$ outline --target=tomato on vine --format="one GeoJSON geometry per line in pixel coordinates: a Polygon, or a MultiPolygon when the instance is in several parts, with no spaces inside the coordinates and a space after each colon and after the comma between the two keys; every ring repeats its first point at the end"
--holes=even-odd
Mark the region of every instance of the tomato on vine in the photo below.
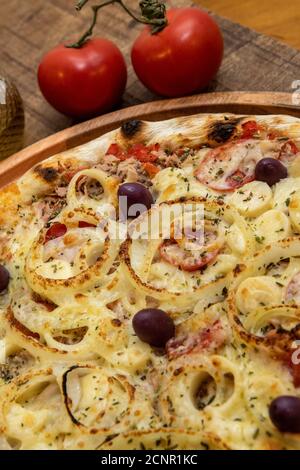
{"type": "Polygon", "coordinates": [[[156,94],[168,97],[176,97],[191,94],[204,89],[210,82],[216,74],[221,64],[223,56],[223,38],[220,30],[213,18],[199,8],[177,8],[171,9],[166,12],[166,26],[157,33],[153,34],[150,27],[146,26],[133,45],[131,56],[133,66],[137,75],[144,85],[156,94]]]}
{"type": "MultiPolygon", "coordinates": [[[[126,86],[127,72],[125,61],[119,49],[112,42],[102,38],[92,38],[93,33],[100,10],[107,5],[117,3],[136,21],[146,26],[133,44],[131,55],[132,65],[141,82],[152,91],[162,96],[173,97],[188,95],[201,90],[207,86],[217,72],[221,64],[223,55],[223,40],[221,32],[217,24],[210,15],[198,8],[172,8],[167,11],[165,4],[158,0],[140,0],[141,15],[134,13],[120,0],[107,0],[102,3],[92,6],[92,18],[91,25],[78,41],[68,46],[59,46],[48,53],[43,59],[39,67],[38,78],[41,91],[50,104],[59,111],[70,116],[84,118],[109,111],[120,101],[126,86]]],[[[80,11],[90,0],[79,0],[76,7],[80,11]]]]}
{"type": "Polygon", "coordinates": [[[116,45],[110,41],[102,38],[96,38],[86,42],[79,47],[68,47],[61,45],[48,52],[41,62],[38,71],[38,79],[40,88],[47,101],[57,110],[66,115],[77,118],[88,118],[109,111],[119,103],[126,87],[127,77],[127,70],[124,58],[116,45]]]}

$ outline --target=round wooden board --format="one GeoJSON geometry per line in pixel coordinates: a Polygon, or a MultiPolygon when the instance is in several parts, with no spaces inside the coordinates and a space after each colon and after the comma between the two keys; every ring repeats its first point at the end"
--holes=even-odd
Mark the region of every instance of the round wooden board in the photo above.
{"type": "Polygon", "coordinates": [[[127,108],[105,115],[64,130],[46,138],[24,149],[0,163],[0,187],[5,186],[20,176],[35,164],[53,155],[85,143],[119,127],[124,122],[131,119],[140,119],[153,121],[162,120],[178,116],[189,115],[200,113],[219,113],[256,114],[289,114],[300,118],[300,107],[292,104],[292,95],[288,93],[262,92],[258,93],[252,92],[221,92],[203,94],[177,99],[156,101],[127,108]]]}

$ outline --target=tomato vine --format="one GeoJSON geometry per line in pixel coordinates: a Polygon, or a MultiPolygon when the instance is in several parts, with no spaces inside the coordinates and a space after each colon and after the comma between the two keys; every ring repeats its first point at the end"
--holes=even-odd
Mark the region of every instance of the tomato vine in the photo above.
{"type": "MultiPolygon", "coordinates": [[[[91,7],[93,14],[91,23],[89,27],[77,42],[65,47],[74,48],[80,48],[92,37],[95,26],[96,26],[99,12],[102,8],[111,4],[118,4],[137,22],[151,26],[151,30],[152,34],[156,34],[167,26],[168,23],[166,15],[166,5],[158,0],[141,0],[139,4],[141,12],[141,16],[137,15],[133,12],[124,4],[123,0],[108,0],[98,5],[94,5],[91,7]]],[[[79,0],[76,5],[76,10],[80,12],[83,8],[90,0],[79,0]]]]}

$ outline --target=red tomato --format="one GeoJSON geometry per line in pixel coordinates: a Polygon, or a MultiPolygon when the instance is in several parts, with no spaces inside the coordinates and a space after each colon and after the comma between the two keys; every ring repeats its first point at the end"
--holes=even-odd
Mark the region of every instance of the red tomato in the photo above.
{"type": "Polygon", "coordinates": [[[130,156],[140,161],[141,162],[153,162],[157,159],[157,155],[156,155],[151,152],[156,151],[160,148],[158,144],[149,146],[146,146],[142,144],[134,144],[129,151],[130,156]]]}
{"type": "Polygon", "coordinates": [[[211,252],[207,252],[204,256],[199,254],[199,257],[196,257],[191,251],[190,253],[181,249],[176,243],[171,240],[167,240],[161,245],[159,250],[162,258],[164,260],[168,263],[174,266],[179,267],[183,270],[189,272],[193,272],[200,269],[204,267],[213,261],[217,257],[219,250],[217,249],[211,252]]]}
{"type": "Polygon", "coordinates": [[[242,124],[243,133],[241,137],[243,139],[250,139],[254,137],[261,129],[261,128],[256,121],[248,121],[242,124]]]}
{"type": "Polygon", "coordinates": [[[41,91],[48,102],[61,113],[74,117],[88,117],[109,111],[119,102],[125,89],[127,78],[127,71],[124,59],[119,49],[111,41],[100,38],[91,39],[79,49],[69,48],[61,45],[53,49],[43,58],[38,71],[38,80],[41,91]]]}
{"type": "Polygon", "coordinates": [[[299,153],[299,150],[296,144],[291,140],[285,142],[282,147],[281,150],[279,157],[279,160],[284,161],[282,162],[287,163],[293,160],[295,156],[299,153]]]}
{"type": "Polygon", "coordinates": [[[167,341],[166,348],[168,359],[175,359],[184,355],[189,354],[194,352],[209,351],[209,352],[216,351],[219,347],[223,345],[226,340],[226,333],[219,319],[206,328],[201,328],[194,333],[190,333],[187,335],[176,336],[167,341]]]}
{"type": "MultiPolygon", "coordinates": [[[[246,160],[247,154],[247,140],[241,140],[236,142],[232,142],[210,150],[201,162],[195,172],[196,178],[202,183],[217,191],[227,192],[234,191],[234,190],[255,179],[255,168],[257,161],[251,160],[250,163],[246,160]]],[[[259,159],[259,153],[257,158],[259,159]]]]}
{"type": "Polygon", "coordinates": [[[169,97],[183,96],[200,90],[207,86],[220,67],[223,55],[223,39],[219,28],[215,21],[205,12],[198,8],[179,8],[167,10],[168,25],[160,33],[152,34],[148,26],[144,29],[133,45],[131,57],[133,66],[136,73],[145,86],[157,94],[169,97]]]}
{"type": "Polygon", "coordinates": [[[231,175],[226,178],[226,182],[228,185],[228,191],[232,191],[239,188],[245,184],[246,184],[254,180],[254,176],[252,175],[248,175],[238,169],[231,175]]]}
{"type": "Polygon", "coordinates": [[[53,223],[47,231],[45,237],[45,243],[49,242],[49,241],[63,236],[67,232],[67,228],[66,225],[56,222],[57,223],[53,223]]]}
{"type": "Polygon", "coordinates": [[[122,160],[127,158],[125,151],[123,151],[119,145],[115,143],[114,143],[110,145],[106,153],[106,155],[112,155],[118,158],[118,159],[122,159],[122,160]]]}
{"type": "Polygon", "coordinates": [[[137,143],[135,144],[126,151],[121,148],[118,144],[115,143],[110,145],[105,155],[112,155],[121,160],[125,160],[128,158],[134,158],[142,162],[154,162],[158,157],[153,152],[159,150],[160,146],[159,144],[155,144],[150,146],[147,146],[143,144],[137,143]]]}

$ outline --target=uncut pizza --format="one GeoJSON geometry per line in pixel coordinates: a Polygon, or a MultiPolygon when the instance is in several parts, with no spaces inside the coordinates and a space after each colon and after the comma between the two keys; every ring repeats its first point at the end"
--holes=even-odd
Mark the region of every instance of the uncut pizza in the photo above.
{"type": "Polygon", "coordinates": [[[84,145],[39,163],[18,180],[1,190],[0,243],[0,447],[7,449],[300,449],[300,121],[289,116],[243,116],[216,114],[177,118],[161,122],[129,121],[121,128],[84,145]],[[196,212],[201,212],[201,231],[195,228],[196,212]]]}

